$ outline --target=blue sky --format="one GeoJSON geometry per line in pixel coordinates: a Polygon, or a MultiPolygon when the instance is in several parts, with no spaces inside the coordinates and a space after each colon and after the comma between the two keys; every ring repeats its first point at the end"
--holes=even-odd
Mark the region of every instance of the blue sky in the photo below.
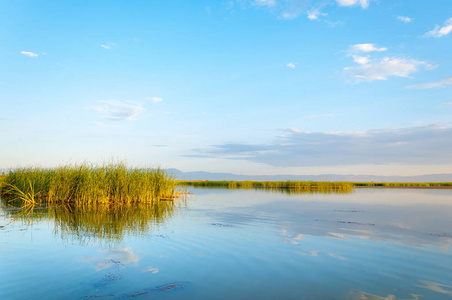
{"type": "Polygon", "coordinates": [[[335,0],[326,1],[284,0],[194,1],[19,1],[1,0],[0,5],[0,114],[1,146],[0,169],[34,164],[49,167],[67,163],[94,162],[116,159],[127,161],[130,165],[172,167],[185,171],[231,172],[241,174],[346,174],[413,175],[451,172],[452,168],[452,3],[448,0],[433,1],[335,0]]]}

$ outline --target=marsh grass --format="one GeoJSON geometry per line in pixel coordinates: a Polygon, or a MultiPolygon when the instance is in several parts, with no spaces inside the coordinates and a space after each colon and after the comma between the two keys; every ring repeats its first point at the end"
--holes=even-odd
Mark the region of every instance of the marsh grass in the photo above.
{"type": "Polygon", "coordinates": [[[452,182],[398,182],[355,182],[354,185],[360,187],[452,187],[452,182]]]}
{"type": "Polygon", "coordinates": [[[355,187],[402,187],[433,187],[431,188],[440,187],[452,187],[452,182],[433,183],[419,182],[358,182],[330,182],[308,181],[180,181],[179,184],[181,185],[197,187],[244,188],[255,188],[274,189],[289,190],[297,192],[300,191],[326,192],[345,191],[351,191],[355,189],[355,187]]]}
{"type": "Polygon", "coordinates": [[[70,165],[52,169],[48,169],[35,167],[21,168],[10,171],[0,181],[0,195],[11,200],[20,200],[27,205],[46,203],[51,205],[56,204],[70,204],[82,207],[105,205],[130,205],[136,203],[152,203],[165,199],[172,199],[177,196],[176,186],[177,184],[173,177],[160,168],[148,169],[129,169],[125,163],[112,163],[99,166],[85,163],[80,165],[70,165]]]}
{"type": "Polygon", "coordinates": [[[198,187],[216,187],[239,188],[252,188],[275,189],[286,189],[302,191],[352,191],[354,187],[353,183],[347,182],[328,182],[306,181],[182,181],[178,183],[182,185],[198,187]]]}

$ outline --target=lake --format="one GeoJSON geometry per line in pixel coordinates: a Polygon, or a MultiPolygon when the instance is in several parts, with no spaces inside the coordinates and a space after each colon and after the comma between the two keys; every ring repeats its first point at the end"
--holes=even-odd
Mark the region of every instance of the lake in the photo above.
{"type": "Polygon", "coordinates": [[[59,208],[38,208],[24,212],[3,202],[0,219],[0,299],[83,299],[94,298],[129,299],[369,299],[452,299],[452,190],[418,189],[383,189],[373,188],[357,189],[350,193],[290,193],[272,190],[190,188],[191,195],[174,203],[166,201],[159,206],[109,210],[87,211],[71,207],[59,208]]]}

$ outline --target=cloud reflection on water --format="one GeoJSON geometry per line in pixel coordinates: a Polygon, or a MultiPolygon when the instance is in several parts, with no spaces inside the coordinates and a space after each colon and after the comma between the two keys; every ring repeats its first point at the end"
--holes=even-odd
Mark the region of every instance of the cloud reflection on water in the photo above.
{"type": "Polygon", "coordinates": [[[84,256],[80,257],[80,260],[86,262],[94,262],[94,270],[99,271],[106,269],[108,269],[115,265],[119,264],[125,266],[127,265],[132,266],[136,266],[141,259],[141,257],[133,253],[133,249],[130,247],[124,247],[126,248],[110,249],[99,249],[100,255],[98,256],[84,256]]]}

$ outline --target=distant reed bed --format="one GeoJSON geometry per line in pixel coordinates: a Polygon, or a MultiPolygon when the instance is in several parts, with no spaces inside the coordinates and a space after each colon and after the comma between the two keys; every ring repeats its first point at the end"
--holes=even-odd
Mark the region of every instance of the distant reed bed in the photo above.
{"type": "Polygon", "coordinates": [[[124,163],[112,163],[100,165],[101,166],[86,163],[79,165],[68,165],[52,169],[33,167],[19,168],[8,172],[0,181],[0,195],[6,198],[21,200],[26,205],[32,205],[42,203],[56,204],[69,203],[81,206],[102,205],[127,205],[144,202],[152,202],[174,198],[177,194],[176,189],[177,184],[172,175],[159,168],[139,169],[131,169],[124,163]]]}
{"type": "Polygon", "coordinates": [[[452,187],[452,182],[435,182],[431,183],[427,182],[355,182],[354,185],[360,187],[452,187]]]}
{"type": "Polygon", "coordinates": [[[330,191],[334,190],[343,191],[350,191],[354,189],[353,183],[347,182],[327,182],[305,181],[180,181],[179,184],[182,185],[198,187],[217,187],[240,188],[252,188],[275,189],[291,189],[295,190],[318,191],[330,191]]]}
{"type": "Polygon", "coordinates": [[[275,189],[279,189],[297,191],[331,192],[338,191],[351,191],[355,189],[355,187],[391,187],[395,188],[399,187],[428,188],[452,187],[452,182],[437,182],[433,183],[419,182],[352,182],[330,182],[308,181],[180,181],[179,184],[182,185],[197,187],[204,187],[241,188],[254,188],[275,189]]]}

